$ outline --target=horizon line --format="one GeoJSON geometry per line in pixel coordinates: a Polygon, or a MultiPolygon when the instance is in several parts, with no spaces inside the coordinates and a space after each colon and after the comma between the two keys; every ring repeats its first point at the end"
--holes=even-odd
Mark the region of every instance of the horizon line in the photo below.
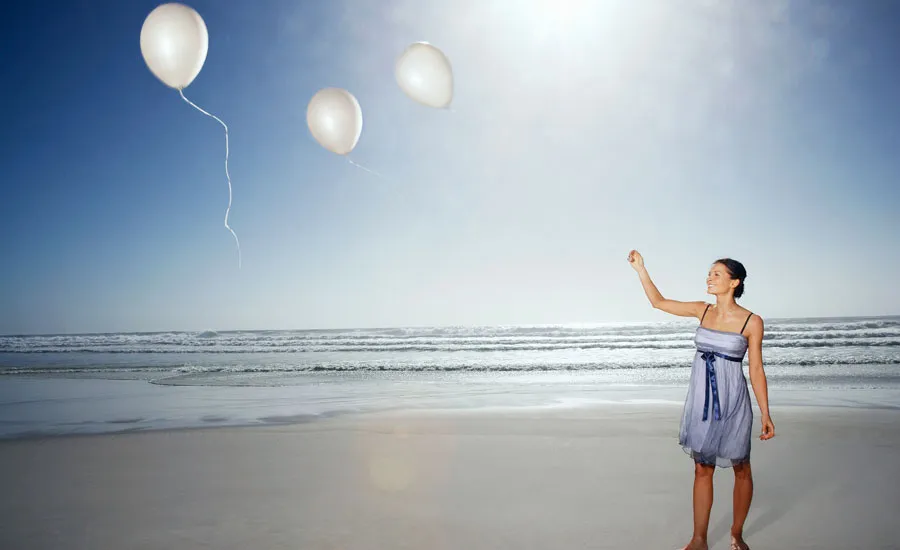
{"type": "MultiPolygon", "coordinates": [[[[502,327],[587,327],[616,324],[644,324],[655,325],[667,323],[673,321],[609,321],[573,322],[563,323],[509,323],[487,324],[446,324],[424,325],[393,325],[362,327],[322,328],[288,328],[224,329],[220,330],[212,329],[153,330],[149,331],[117,331],[42,333],[20,333],[0,334],[0,338],[36,337],[76,336],[135,335],[150,335],[172,333],[195,333],[200,334],[212,332],[219,334],[242,333],[279,332],[326,332],[349,331],[369,331],[411,329],[475,328],[502,327]]],[[[895,314],[860,316],[824,316],[802,317],[771,317],[768,321],[852,320],[874,320],[896,318],[900,318],[900,313],[895,314]]],[[[689,320],[685,317],[683,323],[689,320]]]]}

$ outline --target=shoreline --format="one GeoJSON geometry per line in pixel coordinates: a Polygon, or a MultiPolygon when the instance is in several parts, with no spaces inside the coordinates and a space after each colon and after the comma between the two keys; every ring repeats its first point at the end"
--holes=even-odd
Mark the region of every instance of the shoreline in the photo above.
{"type": "MultiPolygon", "coordinates": [[[[426,379],[396,381],[388,378],[286,386],[159,386],[140,380],[68,379],[4,379],[0,387],[0,441],[190,429],[195,430],[240,427],[253,428],[314,422],[334,417],[376,415],[404,410],[416,415],[440,411],[457,414],[503,413],[507,411],[541,414],[569,411],[576,416],[591,408],[630,411],[651,407],[681,411],[687,390],[681,384],[606,384],[587,379],[562,376],[512,379],[462,378],[439,383],[426,379]]],[[[769,384],[770,407],[777,420],[780,410],[811,407],[825,409],[900,410],[900,388],[792,388],[769,384]]],[[[754,414],[758,417],[755,395],[751,394],[754,414]]]]}
{"type": "MultiPolygon", "coordinates": [[[[28,433],[0,436],[0,447],[18,442],[37,442],[70,439],[91,439],[113,437],[126,437],[173,433],[245,431],[288,429],[302,430],[306,426],[319,425],[329,428],[329,422],[352,422],[361,423],[384,420],[393,421],[415,418],[419,419],[462,420],[483,417],[511,419],[542,418],[561,420],[594,421],[608,420],[615,416],[631,417],[652,412],[679,421],[683,404],[671,402],[612,403],[606,402],[572,406],[470,407],[448,408],[416,408],[400,407],[361,411],[355,410],[332,411],[242,423],[221,423],[168,427],[149,427],[91,432],[28,433]]],[[[844,415],[895,415],[900,423],[900,406],[876,405],[814,405],[789,403],[780,405],[772,411],[778,433],[778,410],[802,417],[840,417],[844,415]]],[[[753,400],[753,429],[759,425],[760,411],[753,400]]],[[[753,444],[761,444],[757,440],[754,431],[753,444]]],[[[677,430],[673,436],[677,440],[677,430]]]]}

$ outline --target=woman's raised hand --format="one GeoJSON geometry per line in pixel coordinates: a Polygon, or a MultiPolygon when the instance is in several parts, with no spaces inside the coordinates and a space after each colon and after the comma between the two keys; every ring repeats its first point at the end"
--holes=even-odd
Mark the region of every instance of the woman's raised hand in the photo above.
{"type": "Polygon", "coordinates": [[[635,250],[631,250],[628,255],[628,261],[635,271],[640,271],[641,268],[643,268],[644,264],[643,258],[639,252],[635,250]]]}

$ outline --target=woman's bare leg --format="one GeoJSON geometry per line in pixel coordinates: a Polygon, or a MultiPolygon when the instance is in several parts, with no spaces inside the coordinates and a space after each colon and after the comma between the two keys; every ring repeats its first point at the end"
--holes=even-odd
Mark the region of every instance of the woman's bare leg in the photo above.
{"type": "Polygon", "coordinates": [[[733,543],[741,550],[745,550],[747,547],[742,538],[744,524],[748,514],[752,499],[753,493],[753,483],[751,467],[749,462],[733,466],[735,477],[733,499],[733,524],[731,528],[731,532],[733,543]]]}
{"type": "Polygon", "coordinates": [[[694,529],[691,541],[684,550],[707,550],[707,536],[711,509],[713,502],[713,475],[715,470],[714,466],[706,465],[695,462],[695,475],[693,489],[693,507],[694,529]]]}

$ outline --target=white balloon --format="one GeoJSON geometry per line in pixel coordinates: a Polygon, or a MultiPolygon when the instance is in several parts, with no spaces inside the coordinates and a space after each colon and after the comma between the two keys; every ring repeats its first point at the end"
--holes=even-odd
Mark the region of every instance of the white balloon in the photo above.
{"type": "Polygon", "coordinates": [[[140,44],[143,57],[151,72],[167,86],[180,90],[186,88],[198,75],[204,64],[208,50],[208,31],[203,19],[194,9],[179,3],[167,3],[156,7],[146,18],[141,29],[140,44]]]}
{"type": "Polygon", "coordinates": [[[361,134],[363,122],[361,108],[356,98],[346,90],[338,88],[326,88],[318,91],[309,102],[307,110],[307,123],[312,135],[325,149],[340,155],[346,155],[354,149],[361,134]]]}
{"type": "Polygon", "coordinates": [[[426,42],[417,42],[408,46],[398,59],[395,68],[395,76],[398,84],[405,94],[412,99],[426,106],[437,108],[445,108],[451,103],[453,96],[453,75],[451,66],[448,59],[441,50],[426,42]]]}

